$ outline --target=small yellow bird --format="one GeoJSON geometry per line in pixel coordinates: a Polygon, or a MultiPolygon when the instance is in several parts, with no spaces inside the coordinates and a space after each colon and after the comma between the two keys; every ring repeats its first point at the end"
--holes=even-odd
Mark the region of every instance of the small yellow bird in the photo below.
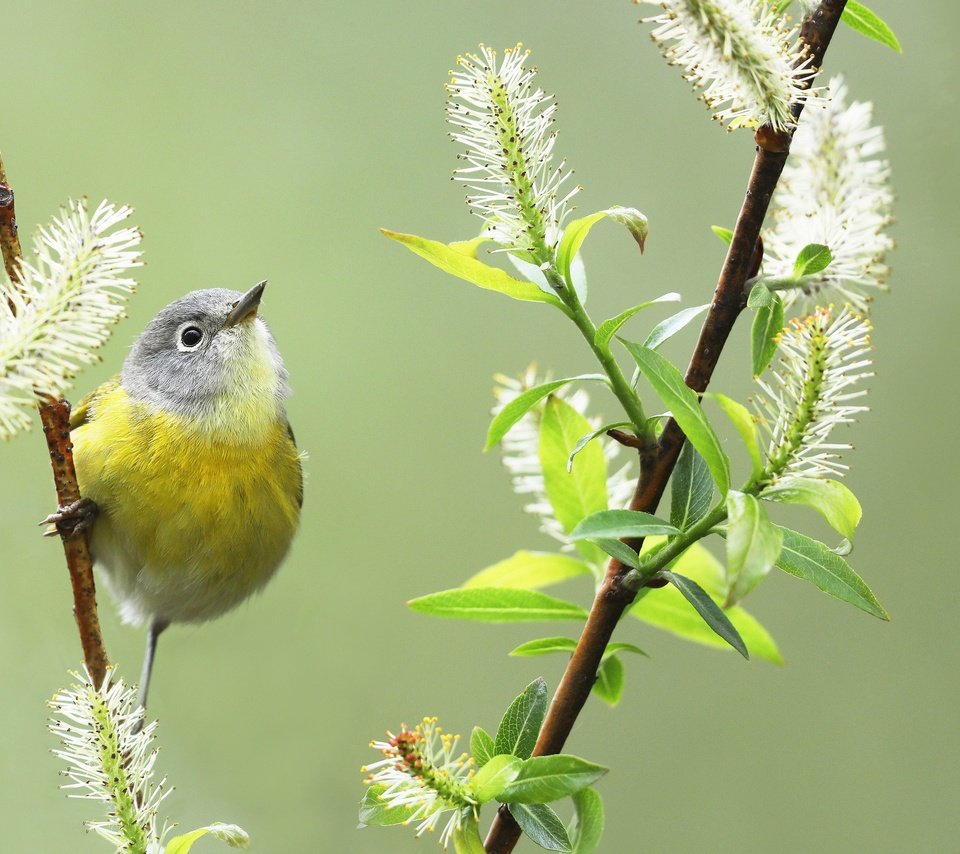
{"type": "Polygon", "coordinates": [[[126,623],[149,626],[138,700],[145,706],[158,635],[172,622],[204,622],[230,609],[267,584],[286,554],[298,524],[303,495],[301,461],[285,411],[288,375],[272,335],[257,313],[266,282],[261,282],[244,294],[226,289],[197,290],[168,305],[152,320],[134,344],[118,376],[99,387],[76,407],[71,422],[75,462],[81,494],[96,503],[97,515],[90,536],[92,553],[126,623]]]}

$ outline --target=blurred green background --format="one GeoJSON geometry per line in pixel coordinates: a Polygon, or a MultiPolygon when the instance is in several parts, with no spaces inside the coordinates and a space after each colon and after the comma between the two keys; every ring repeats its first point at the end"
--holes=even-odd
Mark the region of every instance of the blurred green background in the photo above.
{"type": "MultiPolygon", "coordinates": [[[[595,318],[668,290],[681,290],[688,305],[706,301],[724,252],[708,226],[734,222],[753,155],[750,135],[722,133],[650,43],[638,9],[625,2],[181,3],[33,2],[4,8],[1,146],[15,191],[24,242],[70,196],[135,204],[148,263],[129,315],[105,350],[103,365],[82,375],[75,397],[117,370],[133,337],[160,307],[191,289],[270,281],[263,309],[287,360],[295,392],[289,409],[299,442],[310,454],[302,531],[282,572],[262,596],[211,625],[173,628],[161,641],[151,711],[162,722],[159,767],[177,786],[164,809],[186,829],[218,819],[243,824],[259,853],[432,851],[436,840],[414,840],[410,829],[354,829],[368,739],[429,713],[465,735],[477,723],[493,729],[508,700],[541,673],[555,687],[561,659],[507,659],[511,646],[563,626],[504,628],[438,621],[407,611],[405,599],[449,586],[520,547],[551,547],[520,507],[495,456],[481,454],[494,371],[518,372],[533,360],[562,374],[594,370],[576,332],[545,306],[518,304],[447,278],[377,234],[379,225],[453,241],[478,231],[449,175],[456,163],[443,118],[443,84],[456,55],[483,42],[501,48],[521,40],[534,51],[543,87],[560,95],[559,151],[577,171],[582,214],[615,203],[640,207],[651,219],[651,236],[643,259],[621,229],[600,226],[585,249],[595,318]]],[[[844,70],[856,98],[874,100],[887,135],[898,197],[893,292],[875,303],[877,373],[848,478],[866,509],[853,562],[894,617],[883,624],[783,574],[768,580],[747,603],[778,639],[788,664],[781,668],[688,644],[629,620],[619,633],[654,656],[627,660],[627,690],[618,710],[590,702],[567,748],[613,768],[599,785],[609,813],[603,852],[946,851],[957,845],[957,570],[947,540],[955,512],[956,320],[955,258],[957,54],[952,31],[935,21],[953,5],[943,0],[918,7],[873,0],[906,46],[902,56],[841,30],[828,56],[828,70],[844,70]]],[[[81,662],[61,549],[34,526],[54,503],[46,452],[36,430],[1,448],[4,587],[0,599],[3,701],[0,705],[0,850],[14,852],[98,852],[110,847],[80,827],[96,805],[66,800],[45,726],[45,701],[81,662]]],[[[101,607],[109,650],[129,679],[139,672],[143,633],[120,625],[104,592],[101,607]]],[[[713,386],[743,397],[750,391],[745,324],[740,323],[713,386]]],[[[683,361],[693,331],[667,352],[683,361]]],[[[637,331],[665,315],[632,321],[637,331]]]]}

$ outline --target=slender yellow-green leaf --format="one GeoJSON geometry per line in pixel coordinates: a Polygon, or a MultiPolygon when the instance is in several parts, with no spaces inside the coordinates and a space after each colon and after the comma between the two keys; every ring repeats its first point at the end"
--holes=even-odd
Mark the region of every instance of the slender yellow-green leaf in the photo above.
{"type": "Polygon", "coordinates": [[[861,519],[862,509],[855,495],[842,482],[825,479],[803,478],[789,478],[783,482],[767,488],[759,495],[763,499],[783,503],[807,506],[819,513],[836,531],[849,540],[853,539],[855,530],[861,519]]]}
{"type": "Polygon", "coordinates": [[[627,510],[603,510],[592,514],[580,522],[570,534],[570,538],[575,541],[585,539],[639,537],[645,537],[651,535],[672,535],[680,533],[676,527],[653,515],[643,512],[627,510]]]}
{"type": "MultiPolygon", "coordinates": [[[[539,443],[539,455],[544,481],[544,489],[555,515],[565,532],[569,533],[585,518],[593,513],[607,508],[607,464],[601,447],[596,443],[589,444],[580,451],[576,464],[571,471],[567,472],[567,460],[578,439],[591,430],[590,423],[571,406],[557,397],[550,396],[547,401],[541,420],[539,443]]],[[[593,564],[602,564],[605,560],[603,551],[588,542],[579,542],[577,547],[581,554],[593,564]]]]}
{"type": "Polygon", "coordinates": [[[604,825],[604,810],[602,800],[599,794],[592,787],[580,791],[573,796],[575,814],[568,827],[568,834],[571,841],[573,854],[593,854],[597,851],[604,825]]]}
{"type": "Polygon", "coordinates": [[[496,798],[500,799],[501,794],[517,777],[524,763],[522,759],[511,754],[499,754],[490,758],[482,768],[474,775],[471,786],[480,804],[486,803],[496,798]]]}
{"type": "Polygon", "coordinates": [[[854,30],[899,52],[903,51],[896,36],[891,29],[878,15],[861,3],[852,0],[848,1],[841,15],[841,21],[849,26],[854,30]]]}
{"type": "Polygon", "coordinates": [[[495,753],[494,738],[485,730],[479,726],[475,726],[472,731],[470,739],[470,752],[478,768],[482,768],[486,763],[495,753]]]}
{"type": "Polygon", "coordinates": [[[616,706],[621,699],[624,685],[624,665],[615,654],[602,661],[597,673],[597,678],[592,687],[592,692],[598,696],[602,701],[612,707],[616,706]]]}
{"type": "Polygon", "coordinates": [[[781,526],[784,539],[777,566],[792,575],[810,581],[825,593],[851,604],[883,620],[888,620],[889,616],[870,589],[845,560],[822,543],[797,532],[781,526]]]}
{"type": "Polygon", "coordinates": [[[757,309],[752,326],[751,337],[752,369],[755,377],[760,375],[767,367],[775,354],[777,346],[777,337],[783,328],[784,320],[784,306],[779,294],[771,293],[772,299],[770,305],[762,305],[757,309]]]}
{"type": "Polygon", "coordinates": [[[462,243],[459,248],[411,234],[407,234],[381,229],[381,233],[405,246],[413,252],[448,273],[485,289],[501,293],[517,300],[549,303],[565,312],[569,311],[559,298],[542,290],[534,284],[513,278],[498,268],[483,263],[463,250],[462,243]]]}
{"type": "Polygon", "coordinates": [[[646,217],[636,209],[614,206],[614,207],[571,221],[565,229],[557,249],[557,258],[558,268],[567,283],[573,286],[571,275],[571,265],[591,228],[601,219],[608,217],[627,227],[639,246],[642,253],[648,231],[648,223],[646,217]]]}
{"type": "Polygon", "coordinates": [[[595,345],[602,347],[606,346],[624,323],[639,312],[653,305],[666,302],[680,302],[680,297],[679,293],[671,292],[650,301],[643,302],[628,309],[614,317],[605,321],[598,326],[595,336],[595,345]]]}
{"type": "Polygon", "coordinates": [[[488,430],[484,451],[488,451],[496,445],[510,429],[544,398],[554,391],[571,382],[592,380],[597,381],[606,381],[606,376],[599,374],[589,374],[550,381],[526,390],[513,399],[500,410],[493,419],[488,430]]]}
{"type": "Polygon", "coordinates": [[[574,557],[563,554],[519,551],[510,557],[479,571],[465,581],[462,587],[466,588],[485,587],[498,587],[524,589],[534,589],[558,583],[578,576],[591,574],[590,568],[582,561],[574,557]]]}
{"type": "Polygon", "coordinates": [[[709,304],[686,308],[658,323],[653,329],[643,343],[643,347],[654,350],[667,340],[687,326],[690,322],[709,308],[709,304]]]}
{"type": "Polygon", "coordinates": [[[247,847],[249,843],[249,835],[238,825],[216,822],[210,825],[170,839],[164,849],[164,854],[188,854],[197,840],[208,834],[222,841],[226,842],[229,847],[237,849],[247,847]]]}
{"type": "Polygon", "coordinates": [[[783,538],[779,528],[770,522],[761,503],[752,495],[730,490],[727,495],[728,527],[726,540],[727,556],[727,571],[729,587],[726,604],[735,604],[747,595],[771,570],[780,554],[783,538]]]}
{"type": "Polygon", "coordinates": [[[579,439],[572,449],[568,458],[567,465],[567,471],[570,472],[573,466],[575,456],[594,439],[612,429],[621,428],[635,428],[632,421],[619,421],[605,424],[579,439]]]}
{"type": "Polygon", "coordinates": [[[724,243],[728,245],[732,242],[733,235],[733,231],[724,227],[714,225],[710,228],[716,236],[724,243]]]}
{"type": "Polygon", "coordinates": [[[427,595],[407,601],[408,607],[418,612],[440,617],[486,622],[516,622],[573,619],[584,619],[587,615],[584,609],[572,603],[549,596],[538,591],[506,588],[457,588],[427,595]]]}
{"type": "Polygon", "coordinates": [[[659,396],[668,405],[674,418],[687,437],[704,459],[721,494],[725,494],[729,487],[729,461],[721,446],[718,438],[701,407],[697,394],[685,384],[682,374],[671,362],[654,350],[624,341],[625,346],[634,358],[643,374],[659,396]]]}
{"type": "Polygon", "coordinates": [[[704,396],[715,401],[728,417],[739,435],[750,457],[752,465],[752,475],[756,476],[762,471],[763,465],[756,421],[748,409],[737,401],[722,394],[707,392],[704,396]]]}
{"type": "Polygon", "coordinates": [[[455,830],[452,836],[455,854],[485,854],[485,848],[479,834],[479,827],[477,817],[472,812],[462,820],[459,828],[455,830]]]}
{"type": "Polygon", "coordinates": [[[702,457],[688,441],[682,449],[671,480],[671,523],[680,530],[686,530],[702,518],[710,508],[713,496],[713,481],[702,457]]]}

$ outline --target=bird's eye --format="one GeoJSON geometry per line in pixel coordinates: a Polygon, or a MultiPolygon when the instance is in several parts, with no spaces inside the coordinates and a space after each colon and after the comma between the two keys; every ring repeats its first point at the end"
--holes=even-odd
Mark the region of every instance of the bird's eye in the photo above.
{"type": "Polygon", "coordinates": [[[184,350],[193,350],[197,348],[203,339],[203,331],[198,327],[194,325],[187,325],[180,331],[179,342],[179,349],[184,350]]]}

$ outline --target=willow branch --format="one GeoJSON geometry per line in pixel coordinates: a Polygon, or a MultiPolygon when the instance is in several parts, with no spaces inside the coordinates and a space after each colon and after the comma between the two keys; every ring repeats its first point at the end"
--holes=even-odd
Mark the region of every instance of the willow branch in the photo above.
{"type": "MultiPolygon", "coordinates": [[[[86,666],[94,685],[100,687],[109,664],[99,623],[93,568],[86,529],[59,524],[58,529],[63,545],[74,598],[74,610],[86,666]]],[[[39,411],[51,461],[58,503],[61,508],[68,507],[81,500],[73,459],[70,437],[70,405],[67,401],[44,398],[39,402],[39,411]]],[[[0,249],[7,274],[12,283],[18,280],[18,268],[22,252],[17,233],[14,196],[8,183],[3,164],[0,157],[0,249]]]]}
{"type": "MultiPolygon", "coordinates": [[[[699,393],[705,392],[731,330],[746,302],[745,285],[756,260],[760,230],[789,151],[793,131],[777,133],[765,125],[756,132],[757,150],[745,197],[711,303],[685,376],[686,384],[699,393]]],[[[637,595],[620,583],[630,568],[612,558],[579,640],[550,705],[533,752],[535,756],[560,753],[591,691],[604,651],[621,616],[637,595]]],[[[641,471],[630,509],[652,513],[656,510],[686,438],[675,421],[669,419],[656,446],[640,450],[641,471]]],[[[801,35],[815,68],[819,68],[847,0],[824,0],[812,15],[803,22],[801,35]]],[[[507,854],[513,850],[522,833],[506,806],[501,806],[484,843],[487,854],[507,854]]],[[[638,553],[643,539],[627,541],[638,553]]],[[[793,106],[794,117],[799,119],[803,104],[793,106]]],[[[648,586],[660,586],[663,582],[655,581],[648,586]]]]}

